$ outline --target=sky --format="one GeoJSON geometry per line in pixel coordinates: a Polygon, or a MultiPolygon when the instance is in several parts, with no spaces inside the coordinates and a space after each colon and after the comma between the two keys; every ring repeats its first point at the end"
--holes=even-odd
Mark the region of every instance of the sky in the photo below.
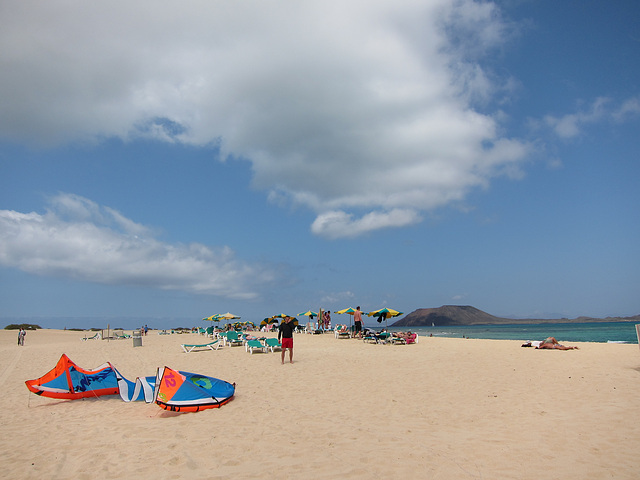
{"type": "Polygon", "coordinates": [[[275,314],[361,306],[365,312],[387,306],[405,312],[444,305],[472,305],[498,317],[539,318],[628,316],[640,313],[639,187],[640,152],[640,4],[636,1],[461,0],[274,1],[68,2],[2,2],[0,12],[0,318],[36,318],[44,328],[93,327],[91,318],[115,318],[129,329],[128,319],[148,318],[149,327],[170,328],[180,318],[198,325],[203,317],[228,311],[254,322],[275,314]]]}

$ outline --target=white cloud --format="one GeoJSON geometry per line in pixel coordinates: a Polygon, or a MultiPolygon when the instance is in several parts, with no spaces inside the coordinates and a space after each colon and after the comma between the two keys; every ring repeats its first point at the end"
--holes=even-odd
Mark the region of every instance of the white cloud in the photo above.
{"type": "MultiPolygon", "coordinates": [[[[480,62],[481,57],[504,43],[510,29],[493,2],[467,0],[278,1],[190,1],[172,4],[149,1],[80,2],[51,3],[11,2],[4,6],[0,26],[0,92],[0,137],[13,141],[49,144],[81,140],[96,141],[113,136],[125,139],[140,137],[199,145],[219,143],[223,152],[252,161],[254,185],[286,204],[303,205],[318,214],[311,230],[328,238],[340,237],[335,227],[347,225],[353,233],[406,225],[419,221],[420,213],[462,199],[471,189],[485,185],[495,176],[515,171],[529,151],[528,144],[501,136],[499,114],[481,113],[475,105],[488,106],[502,85],[480,62]],[[351,220],[354,211],[367,211],[360,220],[351,220]],[[349,220],[336,221],[336,212],[349,220]]],[[[571,136],[572,120],[567,118],[558,130],[571,136]]]]}
{"type": "Polygon", "coordinates": [[[619,106],[614,105],[612,99],[604,97],[599,97],[592,102],[586,109],[581,109],[576,112],[559,117],[548,115],[544,117],[543,122],[548,127],[559,137],[565,139],[570,139],[580,135],[585,127],[589,125],[604,121],[609,122],[624,122],[636,117],[640,114],[640,99],[637,97],[632,97],[623,101],[619,106]]]}
{"type": "Polygon", "coordinates": [[[612,115],[615,121],[622,122],[626,121],[628,118],[637,117],[640,113],[640,97],[633,97],[624,101],[618,109],[612,113],[612,115]]]}
{"type": "Polygon", "coordinates": [[[410,210],[395,209],[388,212],[371,212],[357,219],[353,219],[353,215],[340,211],[333,211],[324,213],[318,216],[311,226],[312,232],[326,237],[331,239],[342,238],[353,238],[372,231],[384,228],[398,228],[417,223],[421,220],[417,212],[410,210]]]}
{"type": "Polygon", "coordinates": [[[354,292],[348,291],[343,291],[341,292],[335,292],[325,293],[320,300],[321,304],[326,304],[333,305],[339,302],[347,302],[352,300],[355,296],[354,292]]]}
{"type": "Polygon", "coordinates": [[[222,296],[227,298],[250,299],[258,296],[257,289],[274,281],[274,274],[263,266],[244,263],[236,259],[232,250],[227,247],[212,248],[198,243],[170,245],[155,239],[147,228],[136,223],[110,208],[102,207],[87,199],[73,195],[61,194],[51,200],[51,208],[44,214],[0,210],[0,265],[19,269],[32,274],[70,278],[104,284],[123,284],[222,296]]]}

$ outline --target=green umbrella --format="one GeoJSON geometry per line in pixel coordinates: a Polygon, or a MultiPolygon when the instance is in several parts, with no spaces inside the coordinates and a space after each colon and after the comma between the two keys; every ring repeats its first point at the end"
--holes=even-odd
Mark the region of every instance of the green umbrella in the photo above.
{"type": "Polygon", "coordinates": [[[340,310],[336,311],[333,313],[340,314],[346,314],[344,313],[351,315],[350,322],[350,334],[352,334],[352,327],[351,329],[352,323],[351,323],[356,310],[351,307],[340,310]]]}
{"type": "Polygon", "coordinates": [[[367,313],[367,316],[371,316],[378,317],[378,322],[382,322],[381,321],[383,317],[385,320],[385,327],[387,327],[387,319],[389,318],[396,317],[404,313],[393,309],[387,308],[383,308],[378,310],[367,313]]]}
{"type": "Polygon", "coordinates": [[[307,311],[302,313],[297,314],[299,315],[297,316],[304,316],[314,318],[312,317],[317,317],[318,315],[317,313],[310,310],[307,311]]]}

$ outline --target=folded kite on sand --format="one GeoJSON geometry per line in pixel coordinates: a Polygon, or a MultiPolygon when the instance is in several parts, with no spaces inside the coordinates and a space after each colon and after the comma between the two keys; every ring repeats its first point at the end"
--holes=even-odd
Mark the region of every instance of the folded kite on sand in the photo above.
{"type": "Polygon", "coordinates": [[[55,367],[41,378],[25,381],[27,388],[34,393],[47,397],[63,399],[75,399],[119,394],[125,402],[144,400],[148,403],[154,402],[164,409],[179,412],[196,412],[201,410],[220,407],[231,400],[235,392],[235,385],[219,379],[202,375],[173,370],[167,367],[159,368],[156,376],[137,378],[135,382],[125,379],[110,363],[106,363],[94,370],[80,368],[64,354],[63,354],[55,367]]]}

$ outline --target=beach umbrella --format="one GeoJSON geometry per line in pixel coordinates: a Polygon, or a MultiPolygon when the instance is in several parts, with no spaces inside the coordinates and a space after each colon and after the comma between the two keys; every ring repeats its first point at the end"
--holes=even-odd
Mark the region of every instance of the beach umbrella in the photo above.
{"type": "Polygon", "coordinates": [[[367,316],[371,316],[378,317],[378,322],[381,322],[384,317],[385,323],[385,328],[388,328],[387,321],[388,318],[396,317],[404,313],[393,309],[387,308],[383,308],[367,313],[367,316]]]}
{"type": "Polygon", "coordinates": [[[317,313],[310,310],[307,311],[302,313],[297,314],[299,315],[297,316],[304,316],[314,318],[312,317],[317,317],[318,315],[317,313]]]}
{"type": "Polygon", "coordinates": [[[239,319],[242,317],[233,314],[229,312],[227,312],[227,313],[219,315],[218,317],[220,320],[225,319],[227,320],[227,325],[229,322],[229,320],[235,319],[239,319]]]}
{"type": "Polygon", "coordinates": [[[271,324],[276,324],[278,323],[278,319],[274,317],[269,317],[265,318],[261,321],[260,326],[261,327],[271,324]]]}
{"type": "Polygon", "coordinates": [[[208,317],[203,318],[203,321],[218,322],[220,321],[219,315],[217,314],[215,314],[208,317]]]}
{"type": "Polygon", "coordinates": [[[336,311],[333,313],[340,314],[347,314],[351,315],[350,322],[350,334],[352,331],[352,323],[353,317],[356,311],[357,310],[351,307],[350,307],[340,310],[336,311]]]}
{"type": "Polygon", "coordinates": [[[296,317],[297,316],[292,315],[281,314],[277,315],[274,315],[273,319],[274,318],[280,318],[284,319],[286,317],[290,317],[291,319],[291,323],[297,326],[298,325],[298,321],[296,317]]]}
{"type": "Polygon", "coordinates": [[[218,314],[214,314],[214,315],[207,317],[203,318],[203,321],[218,322],[220,321],[219,315],[218,314]]]}

